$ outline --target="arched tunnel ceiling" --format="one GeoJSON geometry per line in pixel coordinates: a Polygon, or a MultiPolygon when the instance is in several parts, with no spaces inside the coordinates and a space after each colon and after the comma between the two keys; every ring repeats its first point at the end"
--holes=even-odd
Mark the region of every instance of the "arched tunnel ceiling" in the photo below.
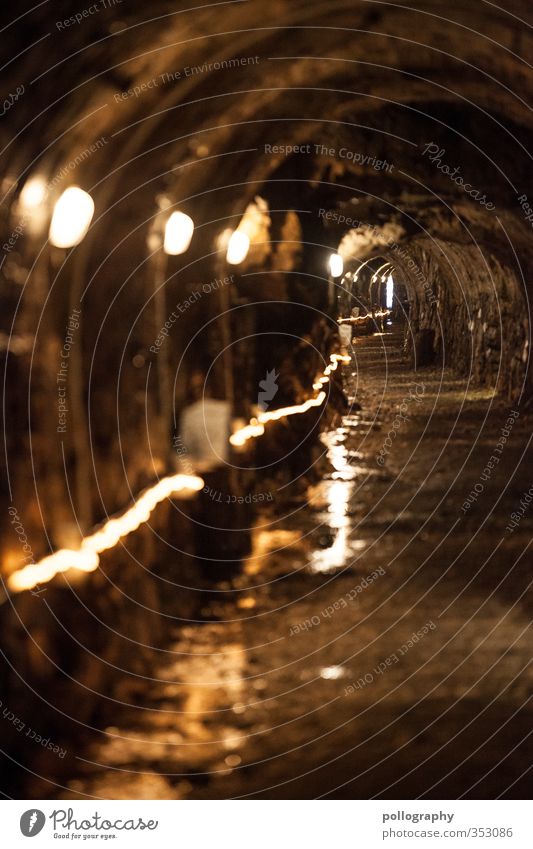
{"type": "Polygon", "coordinates": [[[310,153],[291,165],[287,193],[305,195],[304,184],[314,179],[329,187],[332,205],[367,196],[418,210],[423,207],[424,224],[445,237],[454,226],[441,200],[468,200],[460,188],[430,162],[424,148],[433,142],[452,171],[458,162],[474,186],[490,183],[491,201],[516,212],[516,193],[531,194],[531,172],[528,145],[531,111],[527,105],[532,83],[528,62],[532,43],[527,1],[503,8],[483,0],[472,3],[301,2],[231,2],[195,4],[110,2],[79,22],[68,20],[79,11],[72,2],[40,3],[5,28],[20,50],[15,60],[10,53],[5,72],[12,91],[22,82],[29,93],[10,112],[1,136],[5,173],[20,181],[39,168],[50,178],[80,154],[85,158],[76,169],[76,179],[94,191],[100,213],[125,193],[140,221],[154,213],[149,206],[158,191],[172,189],[174,197],[201,215],[211,207],[213,189],[232,186],[214,197],[226,215],[237,215],[268,179],[287,179],[287,155],[266,152],[265,146],[309,146],[310,153]],[[344,149],[391,163],[389,169],[374,169],[338,155],[344,149]],[[86,156],[86,151],[101,138],[105,139],[104,155],[86,156]],[[152,180],[150,192],[142,190],[152,180]]]}
{"type": "MultiPolygon", "coordinates": [[[[18,173],[36,155],[52,168],[102,135],[109,139],[105,155],[87,163],[87,179],[108,181],[117,165],[141,154],[144,169],[149,158],[156,158],[162,170],[194,157],[198,146],[209,147],[210,154],[237,149],[246,127],[246,148],[268,141],[276,145],[335,138],[336,127],[368,133],[376,153],[397,145],[404,165],[417,158],[415,145],[441,133],[464,156],[476,159],[497,181],[499,168],[523,185],[528,172],[527,157],[507,156],[507,162],[491,164],[490,150],[478,148],[489,133],[505,142],[506,152],[523,150],[532,116],[527,104],[532,83],[524,57],[531,55],[532,34],[519,18],[527,19],[528,3],[515,2],[504,10],[486,2],[416,3],[405,5],[376,2],[274,2],[266,5],[251,0],[212,4],[118,3],[68,27],[57,28],[75,11],[73,2],[42,4],[8,28],[7,33],[23,32],[20,55],[6,67],[8,88],[24,83],[41,109],[38,115],[24,100],[13,110],[2,138],[7,163],[18,173]],[[209,65],[237,58],[247,62],[242,73],[239,68],[209,69],[209,65]]],[[[277,165],[276,157],[254,165],[241,155],[225,160],[225,172],[261,182],[277,165]]],[[[212,178],[208,164],[201,168],[204,181],[212,178]]],[[[500,175],[502,192],[509,188],[505,175],[500,175]]]]}

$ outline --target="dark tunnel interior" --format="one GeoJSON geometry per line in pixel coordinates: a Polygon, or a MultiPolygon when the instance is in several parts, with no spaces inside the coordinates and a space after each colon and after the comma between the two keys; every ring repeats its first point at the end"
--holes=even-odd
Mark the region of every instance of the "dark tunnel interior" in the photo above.
{"type": "Polygon", "coordinates": [[[533,376],[530,354],[533,235],[531,4],[525,0],[413,0],[409,3],[374,0],[151,0],[48,0],[2,8],[0,347],[3,386],[0,710],[1,790],[6,799],[522,799],[531,787],[531,439],[533,376]]]}

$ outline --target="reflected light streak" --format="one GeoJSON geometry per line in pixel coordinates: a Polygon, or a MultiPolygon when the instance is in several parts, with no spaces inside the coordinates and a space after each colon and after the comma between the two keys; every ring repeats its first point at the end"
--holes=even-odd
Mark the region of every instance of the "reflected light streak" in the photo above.
{"type": "Polygon", "coordinates": [[[337,531],[332,545],[326,548],[314,552],[310,566],[312,572],[316,574],[326,574],[344,566],[348,551],[349,529],[349,520],[347,516],[349,501],[353,485],[344,481],[338,480],[330,483],[328,487],[328,502],[329,524],[332,530],[337,531]]]}
{"type": "MultiPolygon", "coordinates": [[[[321,406],[326,397],[325,391],[320,391],[317,397],[309,399],[301,404],[280,408],[270,412],[264,412],[251,419],[249,424],[237,430],[230,438],[230,443],[236,447],[242,447],[250,439],[263,435],[265,430],[264,425],[271,421],[275,421],[292,415],[305,413],[313,407],[321,406]]],[[[347,355],[333,354],[329,357],[331,361],[324,371],[324,375],[312,385],[315,390],[321,390],[323,385],[329,381],[329,376],[338,366],[338,362],[349,363],[352,359],[347,355]]]]}
{"type": "Polygon", "coordinates": [[[103,526],[92,534],[84,538],[78,550],[62,549],[46,557],[37,563],[26,566],[10,575],[7,581],[8,589],[14,592],[32,589],[38,584],[46,583],[58,574],[73,569],[84,572],[96,571],[99,564],[99,553],[112,548],[124,537],[146,522],[157,505],[169,496],[185,491],[196,492],[203,488],[204,482],[200,477],[189,475],[177,474],[163,479],[142,494],[134,504],[122,515],[108,520],[103,526]]]}
{"type": "Polygon", "coordinates": [[[345,566],[350,549],[356,548],[365,545],[359,542],[350,543],[350,533],[349,504],[353,492],[355,471],[351,464],[349,455],[344,444],[343,430],[338,428],[336,432],[324,434],[321,438],[327,449],[327,458],[336,471],[331,480],[324,484],[324,489],[327,501],[327,519],[325,523],[333,533],[334,537],[332,545],[314,552],[309,567],[314,574],[327,574],[345,566]]]}

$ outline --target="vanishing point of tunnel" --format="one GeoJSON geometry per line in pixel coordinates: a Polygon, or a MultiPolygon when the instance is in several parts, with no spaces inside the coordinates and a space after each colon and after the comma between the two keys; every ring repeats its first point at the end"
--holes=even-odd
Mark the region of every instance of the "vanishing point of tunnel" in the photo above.
{"type": "Polygon", "coordinates": [[[533,515],[531,313],[533,259],[532,8],[529,0],[411,0],[218,0],[46,0],[4,5],[1,11],[0,178],[0,357],[3,403],[0,502],[0,785],[4,799],[79,800],[524,799],[531,791],[531,546],[533,515]]]}

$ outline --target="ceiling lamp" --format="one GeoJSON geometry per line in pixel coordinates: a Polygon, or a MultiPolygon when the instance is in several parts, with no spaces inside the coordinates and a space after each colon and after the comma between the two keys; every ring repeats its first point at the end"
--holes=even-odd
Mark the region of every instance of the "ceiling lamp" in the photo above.
{"type": "Polygon", "coordinates": [[[344,264],[343,259],[338,253],[335,253],[330,255],[329,262],[329,269],[330,273],[333,278],[341,277],[343,273],[344,268],[344,264]]]}
{"type": "Polygon", "coordinates": [[[94,202],[89,194],[78,187],[73,186],[66,189],[55,204],[49,234],[51,244],[59,248],[70,248],[80,243],[85,236],[90,226],[94,212],[94,202]]]}
{"type": "Polygon", "coordinates": [[[172,213],[166,223],[164,241],[164,250],[167,255],[179,255],[185,253],[189,248],[194,230],[194,223],[191,217],[182,212],[177,211],[172,213]]]}
{"type": "Polygon", "coordinates": [[[234,265],[238,265],[244,261],[248,255],[250,244],[250,239],[243,231],[235,230],[229,239],[226,258],[228,264],[234,265]]]}

